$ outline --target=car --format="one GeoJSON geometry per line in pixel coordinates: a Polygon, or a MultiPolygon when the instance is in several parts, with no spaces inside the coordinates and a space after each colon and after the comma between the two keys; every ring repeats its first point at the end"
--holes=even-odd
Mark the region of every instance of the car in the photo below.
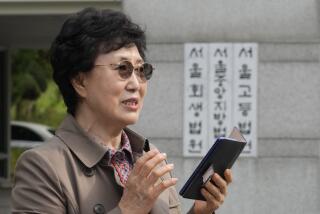
{"type": "Polygon", "coordinates": [[[22,121],[11,121],[11,148],[20,148],[27,149],[44,144],[45,142],[54,136],[55,129],[45,125],[30,122],[22,121]]]}

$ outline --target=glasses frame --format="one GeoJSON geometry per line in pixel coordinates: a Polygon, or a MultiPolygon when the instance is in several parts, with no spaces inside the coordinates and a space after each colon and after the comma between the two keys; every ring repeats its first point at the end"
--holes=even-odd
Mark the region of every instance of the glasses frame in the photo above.
{"type": "MultiPolygon", "coordinates": [[[[138,78],[139,82],[145,82],[151,78],[154,70],[155,68],[149,63],[147,63],[145,62],[135,67],[130,61],[126,60],[125,60],[115,64],[109,64],[110,67],[111,65],[115,71],[116,70],[117,70],[120,77],[124,80],[125,80],[129,79],[132,75],[132,74],[135,70],[135,73],[138,78]],[[125,69],[121,70],[121,66],[122,67],[124,66],[128,69],[125,69]],[[146,70],[149,69],[148,73],[146,73],[146,70]]],[[[108,66],[108,65],[98,64],[94,65],[95,66],[108,66]]]]}

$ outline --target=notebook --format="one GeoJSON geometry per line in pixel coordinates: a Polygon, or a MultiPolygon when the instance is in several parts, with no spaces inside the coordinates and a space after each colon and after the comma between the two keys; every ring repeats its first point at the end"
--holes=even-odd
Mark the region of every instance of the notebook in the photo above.
{"type": "Polygon", "coordinates": [[[228,138],[224,137],[218,138],[196,168],[193,173],[187,181],[182,188],[179,193],[182,197],[192,199],[201,200],[205,200],[200,191],[202,187],[207,181],[211,179],[211,175],[215,172],[219,174],[224,179],[224,172],[226,169],[230,169],[242,151],[246,144],[246,140],[245,139],[237,128],[233,128],[232,132],[228,138]]]}

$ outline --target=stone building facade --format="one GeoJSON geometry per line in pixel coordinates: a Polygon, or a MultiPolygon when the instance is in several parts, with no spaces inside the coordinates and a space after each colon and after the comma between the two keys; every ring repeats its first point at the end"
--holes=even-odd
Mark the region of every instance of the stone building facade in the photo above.
{"type": "MultiPolygon", "coordinates": [[[[315,0],[245,1],[232,0],[228,1],[218,0],[193,1],[189,0],[170,0],[79,1],[8,1],[0,0],[0,45],[3,56],[8,56],[11,50],[15,48],[28,47],[35,48],[39,47],[46,48],[67,14],[89,5],[104,8],[112,8],[124,11],[135,21],[145,27],[148,38],[148,61],[155,64],[156,72],[149,85],[149,89],[140,121],[133,128],[148,137],[150,141],[168,154],[169,161],[175,163],[175,175],[179,178],[178,191],[199,161],[199,158],[186,158],[182,156],[183,134],[183,121],[184,67],[183,48],[185,43],[196,42],[248,42],[259,43],[258,78],[258,96],[257,157],[241,157],[233,167],[234,181],[230,187],[228,197],[218,213],[228,213],[265,214],[270,213],[281,214],[285,213],[296,214],[301,213],[316,214],[320,212],[320,163],[319,158],[320,128],[320,68],[319,59],[320,29],[319,20],[320,2],[315,0]]],[[[10,207],[8,200],[10,189],[3,187],[0,191],[0,213],[9,213],[10,207]]],[[[190,200],[181,199],[184,212],[192,205],[190,200]]],[[[9,99],[5,98],[1,101],[2,109],[6,109],[9,99]]],[[[10,88],[2,85],[2,94],[10,93],[10,88]]],[[[10,58],[2,57],[3,64],[9,64],[10,58]]],[[[3,117],[2,124],[6,124],[9,118],[3,117]]],[[[6,144],[5,137],[2,136],[1,145],[6,144]]],[[[9,77],[11,75],[1,75],[2,80],[9,77]]],[[[10,71],[9,65],[2,70],[10,71]]],[[[4,128],[2,133],[9,133],[4,128]]]]}

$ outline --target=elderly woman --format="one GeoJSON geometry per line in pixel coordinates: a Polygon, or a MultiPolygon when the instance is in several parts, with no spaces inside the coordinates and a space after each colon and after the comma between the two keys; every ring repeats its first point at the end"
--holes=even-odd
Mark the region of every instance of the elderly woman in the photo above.
{"type": "MultiPolygon", "coordinates": [[[[53,43],[51,48],[52,58],[53,76],[63,96],[67,108],[68,114],[56,132],[55,136],[45,145],[26,151],[19,160],[16,168],[15,181],[12,193],[12,199],[13,213],[80,213],[84,214],[95,213],[128,213],[132,214],[155,213],[181,213],[181,208],[174,185],[178,182],[176,178],[171,178],[170,173],[173,169],[173,164],[166,164],[166,154],[159,152],[152,144],[150,152],[148,140],[126,127],[137,122],[147,90],[147,81],[151,78],[153,71],[153,66],[145,61],[146,42],[144,33],[139,26],[133,23],[122,13],[109,10],[98,10],[91,8],[87,8],[68,18],[53,43]]],[[[228,169],[225,174],[226,181],[216,174],[212,177],[212,182],[208,182],[201,191],[207,201],[195,201],[194,206],[190,209],[189,213],[212,213],[223,203],[227,190],[227,184],[231,182],[231,173],[228,169]]]]}

